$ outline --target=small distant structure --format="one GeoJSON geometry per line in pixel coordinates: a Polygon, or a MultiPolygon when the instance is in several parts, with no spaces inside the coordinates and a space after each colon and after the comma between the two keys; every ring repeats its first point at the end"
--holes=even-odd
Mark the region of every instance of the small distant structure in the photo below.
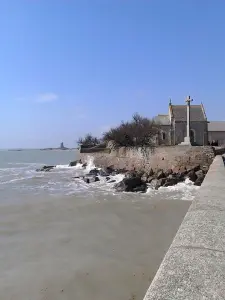
{"type": "Polygon", "coordinates": [[[62,150],[66,150],[69,149],[65,147],[63,142],[61,142],[59,149],[62,150]]]}

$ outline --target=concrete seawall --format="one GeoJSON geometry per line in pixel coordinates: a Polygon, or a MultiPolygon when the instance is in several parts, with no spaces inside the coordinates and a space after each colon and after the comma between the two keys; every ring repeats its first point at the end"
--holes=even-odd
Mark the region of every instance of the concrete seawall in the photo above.
{"type": "Polygon", "coordinates": [[[197,195],[183,221],[159,269],[146,294],[144,300],[183,300],[214,299],[219,300],[225,299],[225,170],[222,156],[216,156],[204,181],[197,195]]]}

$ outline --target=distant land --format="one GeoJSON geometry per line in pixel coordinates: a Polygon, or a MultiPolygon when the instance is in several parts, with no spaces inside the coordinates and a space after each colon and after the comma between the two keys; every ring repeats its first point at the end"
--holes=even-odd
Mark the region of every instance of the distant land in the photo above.
{"type": "Polygon", "coordinates": [[[44,151],[49,150],[75,150],[80,148],[76,147],[78,148],[74,147],[76,148],[68,148],[64,146],[63,142],[62,142],[59,147],[53,148],[48,148],[32,149],[21,149],[23,148],[15,149],[8,149],[8,151],[17,151],[32,150],[39,150],[43,151],[46,150],[44,151]]]}

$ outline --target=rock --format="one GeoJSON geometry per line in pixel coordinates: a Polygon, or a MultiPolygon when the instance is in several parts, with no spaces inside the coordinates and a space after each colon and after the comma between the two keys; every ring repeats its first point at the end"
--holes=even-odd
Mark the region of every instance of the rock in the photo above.
{"type": "Polygon", "coordinates": [[[81,177],[79,176],[75,176],[71,178],[75,179],[79,179],[81,177]]]}
{"type": "Polygon", "coordinates": [[[161,170],[157,172],[156,178],[159,179],[166,177],[165,176],[164,172],[162,171],[164,170],[161,170]]]}
{"type": "Polygon", "coordinates": [[[126,171],[125,177],[129,179],[130,178],[136,178],[137,177],[137,173],[134,171],[128,171],[127,173],[126,171]]]}
{"type": "Polygon", "coordinates": [[[200,177],[204,177],[204,172],[202,170],[200,170],[196,172],[195,173],[198,178],[200,177]]]}
{"type": "Polygon", "coordinates": [[[42,168],[35,170],[38,172],[48,172],[54,168],[56,167],[54,166],[43,166],[42,168]]]}
{"type": "Polygon", "coordinates": [[[168,169],[165,173],[165,177],[167,177],[173,173],[173,170],[172,169],[168,169]]]}
{"type": "Polygon", "coordinates": [[[146,183],[147,181],[148,183],[148,175],[147,174],[143,174],[141,177],[141,180],[146,183]]]}
{"type": "Polygon", "coordinates": [[[106,178],[106,181],[109,181],[111,179],[108,175],[106,178]]]}
{"type": "Polygon", "coordinates": [[[166,187],[172,186],[177,184],[178,182],[177,178],[173,177],[171,178],[167,178],[166,181],[163,186],[166,187]]]}
{"type": "Polygon", "coordinates": [[[101,169],[97,172],[100,172],[98,174],[103,177],[105,177],[109,175],[109,174],[104,171],[104,170],[101,169]]]}
{"type": "Polygon", "coordinates": [[[99,175],[100,171],[101,170],[95,169],[91,169],[93,170],[89,170],[91,171],[87,174],[90,175],[95,175],[95,176],[99,175]]]}
{"type": "Polygon", "coordinates": [[[117,181],[115,180],[111,180],[106,183],[113,183],[117,181]]]}
{"type": "Polygon", "coordinates": [[[95,176],[86,176],[82,179],[87,183],[91,183],[95,182],[100,181],[99,177],[95,176]]]}
{"type": "Polygon", "coordinates": [[[174,176],[176,179],[178,184],[178,182],[183,182],[185,179],[185,174],[183,173],[179,173],[174,176]]]}
{"type": "Polygon", "coordinates": [[[200,170],[200,165],[197,165],[192,168],[192,169],[196,172],[200,170]]]}
{"type": "Polygon", "coordinates": [[[79,163],[80,165],[82,163],[81,160],[78,160],[70,162],[69,166],[71,166],[69,167],[75,166],[79,163]]]}
{"type": "Polygon", "coordinates": [[[188,178],[192,181],[195,182],[197,180],[197,176],[194,170],[193,170],[189,172],[188,171],[187,178],[188,178]]]}
{"type": "MultiPolygon", "coordinates": [[[[117,192],[130,192],[137,191],[137,189],[136,188],[141,186],[146,185],[141,179],[140,177],[134,177],[130,178],[125,178],[121,181],[119,183],[115,184],[114,188],[115,188],[117,192]]],[[[143,190],[143,187],[142,188],[143,190]]]]}
{"type": "Polygon", "coordinates": [[[154,174],[154,172],[152,168],[151,168],[148,173],[149,176],[153,176],[154,174]]]}
{"type": "Polygon", "coordinates": [[[147,182],[150,183],[151,183],[154,178],[155,180],[154,176],[150,176],[147,178],[147,182]]]}
{"type": "Polygon", "coordinates": [[[150,184],[150,187],[157,190],[160,189],[158,188],[165,184],[166,180],[166,178],[162,178],[160,179],[153,179],[150,184]]]}
{"type": "Polygon", "coordinates": [[[205,177],[203,175],[202,177],[198,177],[195,182],[194,185],[199,186],[201,186],[202,182],[203,182],[205,177]]]}
{"type": "Polygon", "coordinates": [[[87,167],[87,163],[84,163],[82,166],[82,168],[86,168],[87,167]]]}
{"type": "Polygon", "coordinates": [[[133,192],[140,192],[145,193],[147,189],[147,185],[145,184],[143,184],[133,189],[133,192]]]}

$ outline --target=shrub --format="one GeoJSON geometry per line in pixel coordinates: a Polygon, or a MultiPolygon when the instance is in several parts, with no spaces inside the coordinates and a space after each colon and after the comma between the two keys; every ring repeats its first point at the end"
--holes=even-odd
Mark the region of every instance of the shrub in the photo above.
{"type": "Polygon", "coordinates": [[[85,134],[87,135],[83,138],[80,137],[77,142],[79,144],[85,146],[95,146],[99,144],[100,144],[101,140],[96,137],[92,136],[92,134],[88,133],[89,134],[85,134]]]}
{"type": "Polygon", "coordinates": [[[143,117],[136,113],[133,116],[131,121],[126,122],[122,122],[118,127],[112,128],[107,132],[103,133],[103,139],[105,142],[112,141],[115,147],[123,147],[121,146],[130,147],[137,147],[152,146],[154,143],[154,139],[156,135],[158,135],[160,129],[160,125],[150,119],[143,117]]]}

